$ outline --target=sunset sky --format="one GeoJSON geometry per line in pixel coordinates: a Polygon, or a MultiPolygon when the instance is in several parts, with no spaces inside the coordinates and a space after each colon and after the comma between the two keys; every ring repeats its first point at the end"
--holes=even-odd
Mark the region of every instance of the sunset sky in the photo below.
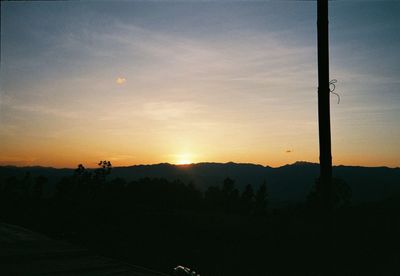
{"type": "MultiPolygon", "coordinates": [[[[300,160],[318,162],[316,1],[202,1],[198,2],[140,1],[70,1],[38,2],[1,2],[1,31],[0,164],[74,167],[80,163],[93,168],[98,160],[110,160],[114,166],[139,164],[209,162],[242,162],[278,166],[300,160]]],[[[333,164],[400,167],[400,1],[331,1],[330,6],[330,77],[338,80],[336,91],[342,97],[339,105],[335,95],[331,96],[333,164]]]]}

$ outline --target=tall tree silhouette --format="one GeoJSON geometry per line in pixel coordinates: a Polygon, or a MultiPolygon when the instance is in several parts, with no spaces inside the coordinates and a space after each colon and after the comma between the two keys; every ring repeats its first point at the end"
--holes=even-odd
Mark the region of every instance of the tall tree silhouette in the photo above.
{"type": "Polygon", "coordinates": [[[264,181],[262,185],[261,184],[255,195],[255,213],[259,215],[261,215],[266,214],[267,210],[268,200],[268,194],[266,182],[264,181]]]}
{"type": "Polygon", "coordinates": [[[205,192],[204,197],[206,205],[210,210],[215,211],[220,211],[222,208],[222,201],[223,197],[222,196],[222,192],[220,188],[215,186],[210,186],[205,192]]]}
{"type": "MultiPolygon", "coordinates": [[[[350,187],[344,180],[337,178],[332,178],[331,189],[331,193],[330,198],[331,196],[330,208],[335,209],[349,206],[351,202],[352,195],[352,191],[350,187]]],[[[317,179],[315,184],[312,188],[310,192],[307,197],[307,205],[312,208],[318,211],[323,211],[326,204],[325,200],[323,187],[321,183],[321,179],[317,179]]]]}
{"type": "Polygon", "coordinates": [[[33,198],[37,199],[41,199],[43,195],[43,189],[44,185],[48,182],[48,180],[45,176],[41,175],[35,178],[35,182],[32,189],[32,194],[33,198]]]}
{"type": "Polygon", "coordinates": [[[223,185],[222,192],[224,208],[226,212],[234,212],[238,211],[239,201],[239,192],[235,187],[235,181],[228,177],[224,180],[223,185]]]}
{"type": "Polygon", "coordinates": [[[255,195],[252,187],[249,183],[249,185],[247,185],[241,195],[241,208],[243,213],[245,214],[249,214],[253,211],[255,204],[255,195]]]}
{"type": "Polygon", "coordinates": [[[112,169],[112,165],[110,161],[103,160],[98,163],[99,168],[95,170],[95,176],[94,174],[95,179],[104,183],[106,178],[106,176],[110,174],[112,169]]]}

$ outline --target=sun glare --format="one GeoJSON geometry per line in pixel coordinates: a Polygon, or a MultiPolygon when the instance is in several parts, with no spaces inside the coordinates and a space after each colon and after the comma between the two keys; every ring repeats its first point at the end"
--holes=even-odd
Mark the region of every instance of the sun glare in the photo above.
{"type": "Polygon", "coordinates": [[[179,160],[177,163],[177,165],[183,165],[190,164],[193,163],[189,160],[187,159],[181,159],[183,160],[179,160]]]}
{"type": "Polygon", "coordinates": [[[177,165],[185,165],[193,163],[193,162],[190,157],[189,154],[180,154],[182,155],[177,155],[176,162],[177,165]]]}

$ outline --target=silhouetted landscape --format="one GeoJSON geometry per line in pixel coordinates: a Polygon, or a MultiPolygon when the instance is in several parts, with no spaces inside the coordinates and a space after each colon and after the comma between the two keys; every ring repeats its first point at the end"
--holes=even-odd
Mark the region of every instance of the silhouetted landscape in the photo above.
{"type": "Polygon", "coordinates": [[[400,169],[337,166],[334,170],[338,180],[335,205],[327,228],[326,217],[319,205],[315,183],[318,173],[318,165],[302,162],[277,168],[265,167],[251,164],[219,163],[205,163],[179,166],[164,164],[113,168],[109,161],[101,161],[98,169],[87,169],[81,164],[75,169],[59,169],[35,167],[1,167],[1,221],[20,225],[60,240],[64,240],[87,248],[99,254],[168,273],[178,265],[189,267],[203,275],[282,275],[302,273],[311,274],[334,274],[366,272],[373,274],[392,273],[399,271],[400,252],[394,249],[400,245],[400,195],[399,191],[400,169]],[[334,260],[335,266],[329,266],[334,260]]]}
{"type": "Polygon", "coordinates": [[[400,95],[399,91],[400,59],[400,2],[394,1],[140,1],[83,1],[1,1],[0,108],[0,275],[173,276],[400,275],[400,95]]]}
{"type": "MultiPolygon", "coordinates": [[[[275,168],[253,164],[221,163],[202,163],[186,165],[174,165],[166,163],[151,165],[140,165],[124,167],[113,167],[111,178],[121,178],[128,182],[145,178],[163,178],[169,180],[179,180],[185,183],[192,183],[198,189],[204,192],[208,187],[220,185],[227,176],[235,180],[235,186],[242,191],[246,185],[251,184],[256,188],[266,180],[271,194],[269,200],[271,205],[277,205],[300,202],[304,202],[315,180],[319,174],[319,164],[299,161],[295,163],[275,168]]],[[[352,191],[352,202],[358,202],[379,201],[400,193],[400,168],[348,166],[335,166],[333,169],[336,176],[346,180],[352,191]]],[[[4,179],[8,177],[18,175],[22,176],[28,172],[34,177],[42,175],[46,176],[47,180],[43,187],[43,195],[46,197],[54,195],[58,182],[63,178],[73,174],[74,169],[59,169],[44,167],[28,167],[0,166],[0,176],[4,179]]]]}

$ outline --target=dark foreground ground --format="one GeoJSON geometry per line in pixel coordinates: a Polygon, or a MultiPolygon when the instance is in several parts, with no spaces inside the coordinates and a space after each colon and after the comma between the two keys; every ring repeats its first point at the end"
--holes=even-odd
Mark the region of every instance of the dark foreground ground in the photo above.
{"type": "Polygon", "coordinates": [[[15,225],[0,223],[0,275],[55,275],[59,276],[64,275],[124,275],[147,276],[161,276],[166,274],[160,273],[136,266],[130,265],[110,258],[98,256],[86,249],[64,242],[51,239],[45,236],[15,225]]]}
{"type": "Polygon", "coordinates": [[[358,210],[349,210],[347,215],[342,215],[333,229],[327,229],[293,210],[287,210],[262,219],[232,215],[201,215],[190,213],[161,213],[131,214],[132,222],[105,221],[101,223],[95,219],[66,224],[71,218],[64,217],[42,225],[30,220],[23,221],[25,225],[46,233],[56,239],[69,240],[69,244],[44,237],[18,227],[1,224],[0,275],[121,275],[156,275],[144,270],[138,270],[135,266],[147,267],[169,275],[173,268],[178,265],[184,265],[197,271],[202,275],[400,275],[400,238],[398,215],[375,206],[374,208],[358,210]],[[70,243],[80,246],[71,246],[70,243]]]}
{"type": "Polygon", "coordinates": [[[4,222],[0,235],[0,275],[32,275],[78,275],[113,275],[118,273],[132,275],[147,275],[148,270],[139,270],[139,266],[170,275],[173,268],[179,265],[191,268],[204,276],[239,275],[400,275],[400,198],[394,197],[377,202],[351,204],[347,199],[348,192],[345,185],[336,185],[339,200],[329,213],[322,212],[318,202],[318,193],[312,193],[305,203],[290,204],[277,208],[268,205],[268,194],[265,184],[253,191],[249,185],[243,192],[236,189],[231,179],[226,179],[221,187],[211,187],[203,193],[190,184],[160,179],[148,179],[127,183],[120,179],[107,181],[104,169],[93,175],[86,172],[83,167],[79,167],[73,176],[63,179],[57,187],[57,193],[52,197],[41,197],[41,185],[45,180],[42,176],[32,180],[29,176],[6,179],[0,190],[0,222],[4,222]],[[18,225],[51,238],[39,236],[21,228],[7,224],[18,225]]]}

